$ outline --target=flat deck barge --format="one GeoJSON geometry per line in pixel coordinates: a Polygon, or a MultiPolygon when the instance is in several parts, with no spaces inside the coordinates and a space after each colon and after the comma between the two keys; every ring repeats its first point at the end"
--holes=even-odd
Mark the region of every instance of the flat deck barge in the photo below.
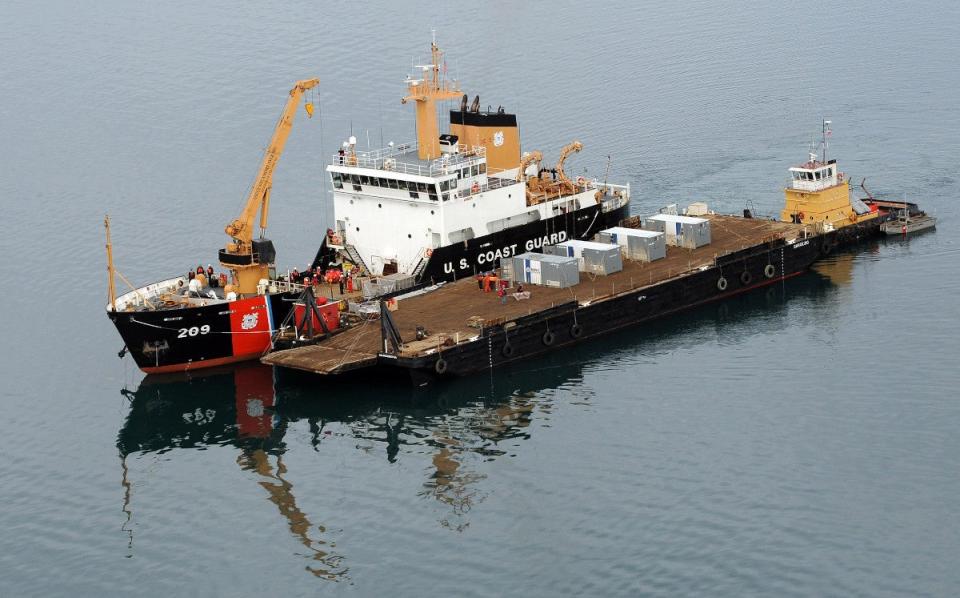
{"type": "Polygon", "coordinates": [[[321,374],[333,375],[368,367],[403,367],[432,377],[465,374],[534,355],[617,329],[764,286],[805,271],[819,256],[830,252],[836,243],[836,232],[815,234],[803,225],[743,217],[711,215],[712,243],[695,249],[668,247],[666,258],[650,262],[624,260],[622,271],[600,277],[582,273],[579,284],[564,288],[525,284],[530,298],[519,299],[510,291],[506,305],[492,292],[482,292],[475,279],[464,279],[412,296],[399,298],[394,310],[380,320],[366,320],[331,338],[312,345],[274,352],[261,359],[267,364],[321,374]],[[416,341],[418,326],[426,330],[426,337],[416,341]]]}

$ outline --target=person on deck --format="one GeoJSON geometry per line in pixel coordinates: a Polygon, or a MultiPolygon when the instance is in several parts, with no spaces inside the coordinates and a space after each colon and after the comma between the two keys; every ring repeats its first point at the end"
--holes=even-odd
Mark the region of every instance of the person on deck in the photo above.
{"type": "Polygon", "coordinates": [[[209,284],[210,288],[215,288],[219,286],[219,281],[215,274],[213,266],[210,264],[208,264],[206,272],[207,272],[207,277],[209,284]]]}

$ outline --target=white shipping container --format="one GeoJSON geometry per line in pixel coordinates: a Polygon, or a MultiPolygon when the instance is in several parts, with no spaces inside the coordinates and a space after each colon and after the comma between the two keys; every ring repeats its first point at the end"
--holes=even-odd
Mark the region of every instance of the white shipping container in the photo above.
{"type": "Polygon", "coordinates": [[[692,249],[711,243],[710,221],[706,219],[687,216],[668,214],[657,214],[644,220],[644,228],[650,230],[658,230],[665,233],[667,244],[692,249]]]}
{"type": "Polygon", "coordinates": [[[602,242],[609,242],[618,244],[621,248],[627,259],[648,262],[664,258],[666,254],[665,245],[665,237],[664,232],[622,227],[613,227],[599,232],[598,239],[602,242]]]}

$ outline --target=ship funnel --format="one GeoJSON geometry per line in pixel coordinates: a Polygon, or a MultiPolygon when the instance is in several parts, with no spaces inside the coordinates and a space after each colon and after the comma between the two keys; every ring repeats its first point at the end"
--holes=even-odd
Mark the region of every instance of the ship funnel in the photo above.
{"type": "Polygon", "coordinates": [[[479,109],[479,97],[477,95],[470,110],[450,111],[450,134],[457,136],[462,151],[474,147],[485,147],[489,172],[500,172],[516,169],[520,162],[520,142],[516,115],[507,113],[500,107],[496,112],[488,110],[482,113],[479,109]]]}

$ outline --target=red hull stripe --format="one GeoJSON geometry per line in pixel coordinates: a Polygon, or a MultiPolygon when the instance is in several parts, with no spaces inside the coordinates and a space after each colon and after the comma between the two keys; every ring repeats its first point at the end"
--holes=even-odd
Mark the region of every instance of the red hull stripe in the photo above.
{"type": "Polygon", "coordinates": [[[157,367],[145,367],[140,369],[148,374],[155,374],[181,372],[189,371],[225,365],[249,360],[260,359],[262,352],[256,352],[247,354],[206,360],[168,365],[157,367]]]}

